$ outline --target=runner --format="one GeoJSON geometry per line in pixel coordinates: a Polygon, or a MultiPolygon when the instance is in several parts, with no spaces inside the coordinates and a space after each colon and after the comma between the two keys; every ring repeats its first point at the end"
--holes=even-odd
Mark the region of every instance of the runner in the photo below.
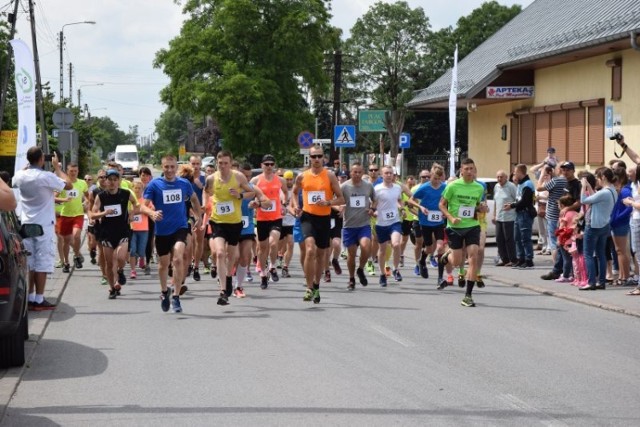
{"type": "MultiPolygon", "coordinates": [[[[252,255],[252,245],[256,238],[254,222],[254,216],[255,208],[259,207],[259,203],[253,200],[255,193],[243,193],[242,206],[242,228],[239,240],[239,258],[236,269],[236,281],[233,294],[236,298],[244,298],[246,295],[244,291],[243,284],[248,277],[248,270],[252,255]]],[[[242,165],[241,171],[248,181],[252,175],[252,167],[248,162],[242,165]]],[[[211,214],[211,207],[207,213],[211,214]]]]}
{"type": "Polygon", "coordinates": [[[186,270],[183,259],[188,231],[186,200],[190,200],[196,216],[194,227],[199,227],[201,215],[201,206],[189,182],[176,176],[177,170],[177,159],[170,154],[162,158],[163,177],[153,179],[148,185],[144,192],[144,197],[146,206],[153,204],[154,209],[149,216],[155,221],[155,244],[157,253],[159,257],[159,274],[161,290],[161,307],[164,312],[168,311],[171,305],[174,312],[182,312],[179,296],[186,270]],[[173,297],[170,301],[167,283],[168,270],[170,261],[173,266],[173,276],[174,282],[173,297]]]}
{"type": "Polygon", "coordinates": [[[460,178],[448,184],[444,191],[439,205],[439,209],[447,220],[447,227],[446,231],[448,238],[450,250],[441,256],[440,263],[445,265],[450,263],[455,266],[460,265],[463,261],[463,248],[466,244],[466,251],[469,262],[466,279],[466,294],[461,304],[466,307],[476,307],[472,297],[472,293],[477,272],[477,253],[480,240],[480,225],[476,217],[476,210],[486,210],[486,205],[481,206],[482,199],[484,192],[484,187],[475,180],[476,168],[472,159],[467,158],[462,161],[461,165],[460,178]]]}
{"type": "MultiPolygon", "coordinates": [[[[200,281],[199,264],[203,257],[205,242],[204,235],[206,230],[201,227],[197,227],[194,231],[193,236],[193,241],[194,245],[193,250],[193,279],[196,281],[200,281]]],[[[189,160],[190,163],[193,169],[193,178],[192,187],[197,196],[202,207],[203,205],[203,190],[205,185],[206,179],[204,175],[201,171],[202,160],[200,156],[196,155],[192,155],[189,160]]],[[[205,268],[208,263],[205,262],[205,268]]]]}
{"type": "MultiPolygon", "coordinates": [[[[127,282],[120,268],[126,262],[130,232],[128,204],[132,203],[134,215],[140,213],[140,206],[138,200],[130,191],[120,188],[120,175],[117,170],[111,169],[106,172],[107,189],[99,193],[94,201],[91,214],[92,219],[100,219],[102,230],[109,230],[100,236],[106,262],[106,274],[109,286],[109,299],[114,299],[120,294],[121,286],[127,282]]],[[[143,208],[143,213],[152,213],[151,209],[143,208]]]]}
{"type": "MultiPolygon", "coordinates": [[[[138,259],[144,259],[145,257],[146,247],[148,239],[149,223],[149,218],[147,214],[141,212],[133,214],[131,224],[132,234],[131,232],[130,255],[130,266],[131,270],[130,274],[130,278],[135,279],[137,278],[136,266],[138,259]]],[[[144,193],[144,184],[140,181],[134,181],[134,192],[136,198],[140,204],[144,204],[143,191],[144,193]]]]}
{"type": "MultiPolygon", "coordinates": [[[[145,259],[139,259],[139,267],[144,270],[144,275],[150,275],[150,263],[153,262],[153,250],[155,246],[155,223],[150,216],[148,219],[148,235],[147,246],[145,252],[145,259]]],[[[140,179],[144,185],[145,190],[151,180],[153,179],[151,171],[148,167],[142,167],[139,172],[140,175],[140,179]]]]}
{"type": "MultiPolygon", "coordinates": [[[[402,199],[404,206],[402,214],[402,236],[400,254],[400,267],[404,267],[405,256],[404,255],[407,245],[410,239],[416,248],[416,238],[413,225],[418,218],[416,208],[408,203],[409,198],[406,194],[402,194],[402,199]]],[[[415,178],[412,174],[406,177],[405,184],[409,190],[413,192],[412,189],[417,187],[415,178]]]]}
{"type": "Polygon", "coordinates": [[[310,148],[310,155],[311,167],[297,177],[293,190],[292,204],[296,214],[301,214],[301,228],[305,245],[305,258],[303,266],[307,288],[303,300],[312,301],[316,304],[320,302],[319,283],[326,257],[326,251],[330,243],[330,220],[331,206],[344,204],[344,199],[337,178],[333,172],[324,169],[323,164],[324,155],[322,147],[317,145],[310,148]],[[302,207],[299,202],[298,195],[302,191],[302,207]]]}
{"type": "MultiPolygon", "coordinates": [[[[331,240],[330,244],[330,248],[327,253],[324,282],[331,282],[331,274],[329,268],[330,264],[333,268],[336,275],[342,275],[342,270],[338,259],[342,246],[343,213],[344,206],[332,206],[330,225],[331,226],[330,233],[331,240]]],[[[339,184],[347,181],[340,182],[338,178],[339,184]]]]}
{"type": "Polygon", "coordinates": [[[357,274],[361,286],[367,286],[368,282],[364,270],[366,263],[369,259],[369,252],[371,240],[371,228],[370,219],[375,213],[375,193],[372,184],[363,180],[364,169],[360,163],[354,162],[351,167],[351,179],[342,184],[341,188],[345,201],[344,214],[343,241],[348,250],[347,261],[347,266],[349,273],[349,282],[347,290],[351,291],[355,290],[355,274],[357,274]],[[360,248],[359,264],[357,270],[355,260],[358,247],[360,248]]]}
{"type": "MultiPolygon", "coordinates": [[[[376,217],[372,215],[370,223],[372,231],[372,235],[369,255],[370,253],[370,258],[367,263],[365,269],[370,275],[375,276],[375,268],[374,263],[378,263],[377,255],[379,247],[375,228],[376,222],[376,217]]],[[[371,183],[374,187],[382,182],[382,178],[379,173],[379,166],[375,163],[369,164],[369,174],[363,177],[363,179],[371,183]]]]}
{"type": "MultiPolygon", "coordinates": [[[[99,194],[107,189],[106,174],[106,170],[102,169],[98,172],[97,178],[98,180],[98,184],[89,194],[89,203],[88,212],[91,213],[93,210],[93,206],[99,194]]],[[[101,271],[101,285],[107,285],[108,283],[106,268],[106,260],[105,258],[102,244],[97,244],[97,262],[101,271]]],[[[95,237],[96,242],[100,242],[102,237],[101,222],[99,218],[93,219],[90,214],[89,221],[90,225],[88,229],[91,229],[95,237]]]]}
{"type": "Polygon", "coordinates": [[[402,228],[401,223],[400,212],[403,208],[402,199],[402,193],[406,194],[410,198],[412,195],[409,189],[404,184],[400,184],[395,182],[394,172],[392,166],[383,166],[382,171],[383,182],[374,187],[377,211],[375,213],[377,220],[375,228],[379,244],[378,257],[378,265],[380,273],[379,283],[381,287],[387,287],[387,281],[385,267],[385,263],[387,247],[390,241],[392,250],[393,277],[398,282],[403,281],[399,268],[401,241],[401,234],[402,228]]]}
{"type": "Polygon", "coordinates": [[[59,232],[63,239],[63,272],[68,273],[70,270],[69,258],[70,248],[73,248],[75,268],[80,269],[83,267],[83,258],[80,252],[81,246],[81,236],[84,224],[84,200],[88,198],[88,187],[86,182],[78,177],[79,168],[77,164],[70,162],[67,166],[67,174],[73,185],[73,189],[63,191],[59,197],[69,197],[71,199],[63,203],[60,213],[59,222],[59,232]]]}
{"type": "MultiPolygon", "coordinates": [[[[418,209],[418,214],[412,225],[413,231],[413,235],[415,236],[414,251],[414,258],[415,262],[414,269],[414,274],[417,276],[421,276],[419,261],[422,255],[424,249],[424,242],[421,225],[419,219],[419,214],[420,210],[418,209]]],[[[415,198],[415,192],[424,184],[431,180],[431,174],[430,170],[425,169],[420,171],[419,175],[419,181],[415,186],[410,189],[415,198]]],[[[429,254],[429,256],[433,262],[433,253],[429,254]]],[[[437,263],[433,266],[436,267],[437,263]]]]}
{"type": "Polygon", "coordinates": [[[270,154],[265,154],[261,163],[263,172],[255,177],[250,181],[253,186],[259,188],[264,195],[271,201],[269,206],[258,208],[256,212],[257,224],[257,232],[259,245],[258,256],[261,269],[261,289],[268,289],[269,276],[274,283],[279,281],[276,266],[277,252],[282,228],[283,206],[283,198],[288,192],[286,180],[276,175],[274,171],[276,162],[274,156],[270,154]],[[267,260],[270,262],[267,270],[267,260]]]}
{"type": "Polygon", "coordinates": [[[283,255],[282,278],[290,278],[289,267],[293,255],[294,247],[294,240],[293,231],[296,221],[296,217],[291,213],[289,209],[294,181],[294,174],[290,169],[284,172],[283,176],[286,181],[287,189],[285,204],[285,214],[283,218],[283,224],[281,236],[281,248],[283,255]]]}
{"type": "MultiPolygon", "coordinates": [[[[232,154],[224,149],[217,154],[217,172],[207,177],[204,195],[205,205],[211,197],[212,211],[210,219],[205,216],[212,226],[212,236],[209,242],[212,254],[216,261],[220,293],[217,304],[223,306],[229,304],[228,297],[232,295],[233,288],[231,271],[238,257],[238,245],[242,229],[242,220],[241,201],[244,197],[242,191],[250,193],[256,193],[261,203],[261,207],[269,207],[271,202],[258,187],[252,188],[243,173],[231,169],[232,161],[232,154]]],[[[201,226],[206,227],[206,223],[201,226]]]]}

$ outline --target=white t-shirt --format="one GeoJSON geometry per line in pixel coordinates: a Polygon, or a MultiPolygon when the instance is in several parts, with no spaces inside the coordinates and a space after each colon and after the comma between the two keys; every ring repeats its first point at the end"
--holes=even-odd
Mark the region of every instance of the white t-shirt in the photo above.
{"type": "MultiPolygon", "coordinates": [[[[636,202],[640,202],[640,193],[637,182],[633,182],[631,183],[632,193],[632,197],[635,203],[636,202]]],[[[636,220],[640,220],[640,210],[634,208],[632,211],[632,219],[636,220]]]]}
{"type": "Polygon", "coordinates": [[[401,200],[402,190],[401,186],[395,182],[391,187],[387,187],[383,182],[374,187],[377,203],[376,207],[377,211],[377,225],[382,226],[388,226],[401,221],[398,201],[401,200]]]}
{"type": "Polygon", "coordinates": [[[20,191],[21,217],[22,224],[39,224],[43,226],[55,224],[54,198],[54,191],[61,192],[66,185],[65,181],[60,178],[53,173],[36,168],[29,168],[17,172],[12,180],[13,186],[20,191]]]}

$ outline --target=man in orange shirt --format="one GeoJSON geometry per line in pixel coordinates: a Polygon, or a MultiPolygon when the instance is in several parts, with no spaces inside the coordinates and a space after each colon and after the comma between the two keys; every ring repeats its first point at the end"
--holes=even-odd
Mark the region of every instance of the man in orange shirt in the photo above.
{"type": "Polygon", "coordinates": [[[293,191],[292,204],[297,216],[301,214],[301,226],[306,252],[303,266],[307,287],[303,300],[312,301],[316,304],[320,302],[319,284],[324,265],[326,261],[326,251],[330,245],[331,206],[338,206],[343,205],[345,201],[337,178],[333,172],[323,167],[323,148],[317,145],[311,148],[309,156],[311,164],[309,169],[297,176],[293,191]],[[298,194],[302,190],[302,206],[299,205],[298,194]]]}

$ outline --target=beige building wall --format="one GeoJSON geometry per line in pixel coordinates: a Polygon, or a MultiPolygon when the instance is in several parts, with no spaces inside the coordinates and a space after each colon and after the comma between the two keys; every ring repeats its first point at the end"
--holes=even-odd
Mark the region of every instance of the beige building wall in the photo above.
{"type": "MultiPolygon", "coordinates": [[[[640,152],[640,52],[630,49],[623,51],[538,70],[535,73],[535,99],[477,107],[478,111],[469,113],[469,156],[475,160],[478,167],[478,175],[484,177],[492,177],[498,169],[509,168],[509,128],[507,141],[500,140],[500,129],[503,124],[510,126],[506,114],[521,108],[548,105],[600,98],[605,98],[605,105],[613,105],[614,115],[620,115],[622,123],[618,130],[625,136],[625,140],[636,152],[640,152]],[[618,101],[611,101],[611,69],[605,65],[606,60],[622,57],[622,98],[618,101]]],[[[613,158],[614,143],[607,138],[605,142],[605,160],[613,158]]],[[[586,165],[593,169],[600,165],[586,165]]],[[[623,158],[629,163],[628,156],[623,158]]]]}

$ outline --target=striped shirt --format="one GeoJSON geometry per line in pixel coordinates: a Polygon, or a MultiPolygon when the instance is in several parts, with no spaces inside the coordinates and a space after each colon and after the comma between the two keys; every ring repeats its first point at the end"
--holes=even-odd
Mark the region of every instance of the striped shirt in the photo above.
{"type": "Polygon", "coordinates": [[[549,221],[559,221],[559,211],[558,201],[565,193],[565,189],[569,185],[567,180],[564,176],[560,175],[553,178],[544,186],[549,192],[546,214],[545,218],[549,221]]]}

